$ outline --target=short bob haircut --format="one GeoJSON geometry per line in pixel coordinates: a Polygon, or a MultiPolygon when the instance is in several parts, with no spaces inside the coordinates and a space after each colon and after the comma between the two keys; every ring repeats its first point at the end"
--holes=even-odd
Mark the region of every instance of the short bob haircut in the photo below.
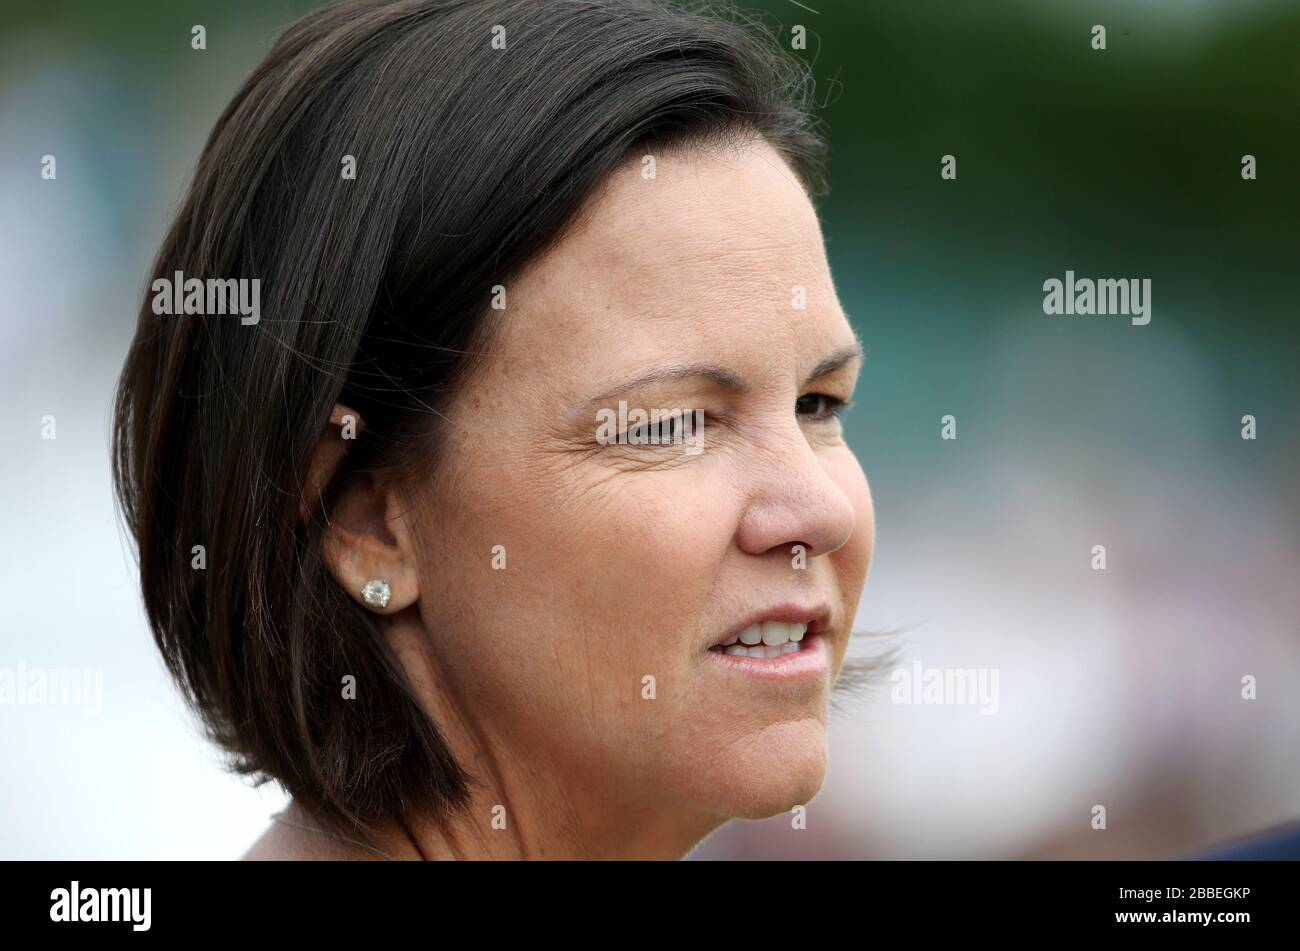
{"type": "Polygon", "coordinates": [[[138,555],[146,615],[165,663],[209,735],[242,774],[278,782],[322,823],[360,831],[419,807],[444,816],[467,806],[471,782],[411,689],[377,622],[331,577],[321,555],[322,530],[339,486],[362,469],[394,478],[427,477],[439,454],[438,420],[490,338],[492,292],[559,239],[613,168],[639,154],[762,137],[784,156],[812,198],[825,193],[825,148],[808,69],[785,50],[787,40],[736,14],[643,0],[351,0],[311,13],[283,34],[217,121],[150,277],[260,280],[260,320],[253,325],[233,316],[156,316],[147,292],[116,395],[113,447],[115,489],[138,555]],[[311,516],[299,512],[310,461],[336,402],[356,409],[366,424],[311,516]],[[356,677],[355,699],[342,699],[344,676],[356,677]]]}

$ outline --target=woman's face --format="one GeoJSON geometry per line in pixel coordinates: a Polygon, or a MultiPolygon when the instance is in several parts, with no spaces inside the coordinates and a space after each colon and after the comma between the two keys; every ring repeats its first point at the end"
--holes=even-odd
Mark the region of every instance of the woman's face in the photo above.
{"type": "MultiPolygon", "coordinates": [[[[509,287],[490,355],[451,410],[447,453],[419,498],[420,608],[433,658],[437,710],[474,737],[466,766],[477,774],[515,773],[512,793],[558,796],[593,828],[612,820],[593,811],[666,818],[707,831],[730,817],[762,818],[809,801],[824,780],[828,694],[841,665],[873,548],[873,511],[867,481],[831,409],[852,395],[860,364],[859,345],[835,295],[814,210],[785,162],[765,143],[744,150],[658,154],[652,178],[639,155],[618,171],[577,227],[509,287]],[[681,445],[629,445],[603,439],[619,430],[619,401],[633,410],[687,409],[704,426],[681,445]],[[812,625],[802,644],[771,660],[709,649],[764,618],[812,625]]],[[[768,641],[792,632],[769,622],[768,641]]]]}

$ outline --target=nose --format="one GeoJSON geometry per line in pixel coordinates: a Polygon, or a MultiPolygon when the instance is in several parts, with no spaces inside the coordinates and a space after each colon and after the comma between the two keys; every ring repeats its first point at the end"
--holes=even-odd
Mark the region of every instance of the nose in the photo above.
{"type": "Polygon", "coordinates": [[[737,544],[747,554],[762,555],[779,550],[790,556],[795,545],[803,545],[808,558],[830,554],[846,544],[854,531],[856,516],[850,499],[833,480],[823,461],[810,445],[797,421],[792,420],[790,424],[763,445],[755,447],[754,457],[747,461],[747,480],[748,498],[737,532],[737,544]]]}

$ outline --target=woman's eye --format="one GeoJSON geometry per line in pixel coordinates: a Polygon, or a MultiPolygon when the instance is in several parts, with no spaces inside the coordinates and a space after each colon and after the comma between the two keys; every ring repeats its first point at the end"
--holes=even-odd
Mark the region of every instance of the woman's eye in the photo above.
{"type": "Polygon", "coordinates": [[[630,428],[627,433],[629,440],[647,444],[670,444],[681,441],[684,431],[682,416],[665,417],[657,424],[644,424],[630,428]]]}
{"type": "Polygon", "coordinates": [[[694,446],[703,439],[706,415],[702,409],[693,411],[665,413],[661,416],[652,417],[650,421],[629,426],[610,441],[623,444],[654,446],[661,445],[676,445],[694,446]]]}
{"type": "Polygon", "coordinates": [[[799,397],[796,403],[796,414],[807,418],[812,421],[820,421],[838,417],[847,405],[845,401],[829,395],[814,393],[799,397]]]}

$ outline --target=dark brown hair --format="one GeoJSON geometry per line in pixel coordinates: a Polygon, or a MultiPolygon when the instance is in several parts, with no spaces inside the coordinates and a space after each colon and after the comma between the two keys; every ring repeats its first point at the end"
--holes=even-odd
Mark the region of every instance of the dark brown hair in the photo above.
{"type": "Polygon", "coordinates": [[[350,0],[308,15],[284,34],[217,120],[189,190],[157,257],[152,277],[260,280],[260,318],[255,325],[227,315],[158,316],[146,296],[115,400],[114,479],[124,517],[137,545],[146,615],[167,665],[210,735],[242,773],[278,781],[313,814],[336,828],[363,829],[417,805],[443,812],[465,805],[470,781],[415,698],[376,621],[335,583],[319,555],[323,517],[299,517],[308,464],[336,401],[358,410],[366,428],[334,478],[335,487],[359,470],[404,472],[436,461],[438,412],[449,403],[490,330],[490,294],[559,237],[608,173],[636,150],[679,147],[738,135],[760,135],[782,153],[814,197],[824,192],[823,145],[811,113],[808,71],[781,51],[782,40],[733,17],[646,0],[350,0]],[[345,675],[356,676],[356,698],[340,699],[345,675]],[[355,178],[343,177],[345,155],[355,159],[355,178]],[[198,545],[205,548],[206,568],[192,567],[198,545]]]}

